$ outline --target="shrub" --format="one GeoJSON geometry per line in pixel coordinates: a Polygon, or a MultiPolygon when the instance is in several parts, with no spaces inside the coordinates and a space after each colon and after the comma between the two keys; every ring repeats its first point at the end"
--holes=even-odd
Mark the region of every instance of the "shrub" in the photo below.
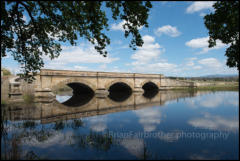
{"type": "Polygon", "coordinates": [[[4,68],[0,69],[3,71],[3,75],[6,76],[7,75],[11,75],[11,73],[8,69],[4,68]]]}

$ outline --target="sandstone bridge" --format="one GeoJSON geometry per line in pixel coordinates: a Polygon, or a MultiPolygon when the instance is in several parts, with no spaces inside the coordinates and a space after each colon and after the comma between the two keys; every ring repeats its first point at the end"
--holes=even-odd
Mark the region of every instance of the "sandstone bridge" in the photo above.
{"type": "Polygon", "coordinates": [[[151,74],[129,73],[105,72],[78,71],[60,70],[42,69],[36,77],[35,86],[35,96],[40,97],[44,97],[55,96],[52,91],[62,86],[67,85],[73,89],[73,92],[91,92],[95,94],[95,96],[104,97],[108,96],[109,92],[113,91],[113,90],[121,92],[125,92],[142,93],[146,90],[153,90],[151,89],[157,90],[173,88],[178,87],[188,87],[192,88],[195,87],[194,82],[190,82],[186,81],[172,79],[165,77],[161,74],[151,74]]]}

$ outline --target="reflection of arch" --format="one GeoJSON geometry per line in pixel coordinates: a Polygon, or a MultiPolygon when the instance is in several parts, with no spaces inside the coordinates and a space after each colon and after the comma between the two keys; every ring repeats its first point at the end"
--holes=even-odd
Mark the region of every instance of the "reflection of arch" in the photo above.
{"type": "Polygon", "coordinates": [[[59,101],[55,100],[52,102],[52,106],[56,109],[52,111],[60,112],[61,114],[65,113],[68,114],[72,113],[70,114],[75,114],[79,112],[89,111],[93,110],[97,110],[98,106],[97,108],[97,101],[95,97],[92,98],[92,99],[85,104],[83,105],[73,107],[75,106],[68,106],[58,102],[59,101]]]}
{"type": "Polygon", "coordinates": [[[66,79],[64,80],[59,82],[53,86],[52,85],[52,89],[56,89],[62,86],[72,83],[80,83],[85,85],[89,87],[95,92],[97,88],[95,84],[93,84],[90,82],[86,80],[77,78],[68,78],[70,79],[66,79]]]}
{"type": "Polygon", "coordinates": [[[94,91],[87,85],[77,82],[78,83],[70,83],[67,85],[73,89],[73,96],[71,98],[61,104],[63,104],[69,106],[71,106],[76,107],[81,106],[87,103],[92,99],[94,95],[94,91]]]}
{"type": "Polygon", "coordinates": [[[105,102],[105,107],[106,105],[109,106],[117,106],[117,107],[122,105],[122,106],[126,105],[126,106],[135,104],[134,103],[134,99],[135,95],[131,94],[128,98],[122,101],[115,101],[108,97],[106,97],[105,102]]]}

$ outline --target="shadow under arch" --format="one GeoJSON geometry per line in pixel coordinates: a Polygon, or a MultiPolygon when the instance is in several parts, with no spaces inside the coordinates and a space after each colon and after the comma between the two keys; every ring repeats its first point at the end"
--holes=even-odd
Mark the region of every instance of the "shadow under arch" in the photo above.
{"type": "Polygon", "coordinates": [[[132,91],[131,87],[127,84],[123,82],[117,82],[113,84],[109,87],[109,90],[108,88],[109,93],[108,97],[114,101],[117,102],[121,102],[125,101],[128,97],[130,97],[132,93],[132,91]]]}
{"type": "Polygon", "coordinates": [[[68,106],[74,107],[78,107],[88,103],[93,97],[94,96],[94,92],[89,86],[82,83],[76,82],[74,82],[66,84],[73,89],[73,94],[71,98],[61,104],[68,106]]]}
{"type": "Polygon", "coordinates": [[[159,90],[158,86],[154,83],[150,81],[146,83],[142,86],[142,87],[144,91],[143,96],[150,99],[156,96],[159,90]]]}

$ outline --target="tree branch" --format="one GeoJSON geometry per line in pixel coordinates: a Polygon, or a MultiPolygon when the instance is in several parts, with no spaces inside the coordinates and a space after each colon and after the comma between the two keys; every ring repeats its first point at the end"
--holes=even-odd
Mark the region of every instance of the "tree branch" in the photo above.
{"type": "Polygon", "coordinates": [[[20,1],[19,4],[21,4],[23,7],[24,5],[24,7],[27,11],[29,16],[30,16],[32,23],[33,21],[34,28],[36,28],[37,27],[34,19],[27,5],[20,1]]]}

